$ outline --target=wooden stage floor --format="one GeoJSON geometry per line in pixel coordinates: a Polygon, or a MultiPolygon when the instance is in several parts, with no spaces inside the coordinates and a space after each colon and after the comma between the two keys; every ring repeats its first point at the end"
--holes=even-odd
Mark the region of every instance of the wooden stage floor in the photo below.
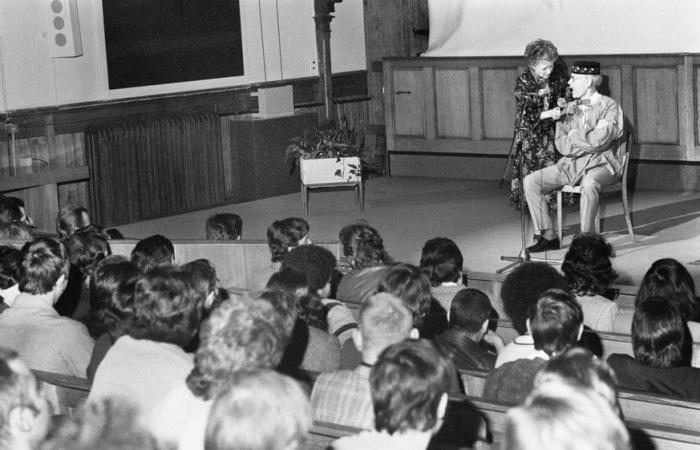
{"type": "MultiPolygon", "coordinates": [[[[359,218],[364,218],[382,234],[388,251],[395,260],[418,264],[422,245],[427,239],[438,236],[452,238],[460,247],[465,257],[465,269],[483,272],[494,272],[506,264],[499,259],[501,255],[517,255],[521,247],[519,212],[509,205],[507,188],[499,189],[497,181],[394,177],[368,179],[366,186],[365,212],[361,212],[354,203],[354,193],[350,191],[312,192],[310,200],[309,220],[312,239],[321,241],[336,240],[341,227],[359,218]]],[[[656,191],[631,190],[632,219],[638,239],[634,244],[627,234],[619,193],[602,198],[602,232],[618,253],[613,263],[620,276],[618,284],[637,284],[653,261],[662,257],[673,257],[684,263],[700,285],[700,266],[691,263],[700,259],[700,192],[656,191]]],[[[173,239],[204,238],[204,223],[207,217],[216,212],[235,212],[244,219],[243,237],[247,239],[265,239],[267,226],[275,219],[292,216],[304,216],[299,193],[271,198],[126,225],[118,227],[127,237],[139,238],[158,233],[173,239]]],[[[578,229],[578,207],[566,210],[564,246],[562,250],[535,255],[555,260],[563,258],[572,236],[578,229]]],[[[533,232],[528,229],[527,235],[530,240],[533,232]]]]}

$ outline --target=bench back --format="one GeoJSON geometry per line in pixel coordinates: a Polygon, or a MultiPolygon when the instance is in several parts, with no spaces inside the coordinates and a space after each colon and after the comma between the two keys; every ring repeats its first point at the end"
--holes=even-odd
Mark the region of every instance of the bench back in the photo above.
{"type": "Polygon", "coordinates": [[[90,391],[91,385],[88,379],[49,372],[33,370],[34,375],[40,383],[49,403],[51,404],[54,414],[63,414],[70,415],[74,414],[81,405],[86,401],[90,391]]]}

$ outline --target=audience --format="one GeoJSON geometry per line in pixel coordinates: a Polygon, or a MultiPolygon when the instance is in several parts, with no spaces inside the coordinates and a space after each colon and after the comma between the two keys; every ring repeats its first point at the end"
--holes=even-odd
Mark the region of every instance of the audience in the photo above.
{"type": "Polygon", "coordinates": [[[442,307],[432,296],[429,282],[427,276],[417,267],[409,264],[399,263],[386,268],[384,274],[377,287],[377,292],[389,292],[400,298],[412,313],[414,325],[418,328],[422,337],[429,339],[433,338],[447,329],[447,313],[442,307]]]}
{"type": "Polygon", "coordinates": [[[184,379],[193,367],[192,355],[186,353],[184,347],[188,345],[199,328],[201,313],[199,294],[194,287],[188,274],[174,266],[163,266],[150,270],[139,278],[135,286],[132,318],[128,327],[128,333],[117,339],[97,368],[88,401],[92,401],[110,396],[125,397],[134,402],[144,415],[148,415],[154,406],[179,382],[184,379]]]}
{"type": "Polygon", "coordinates": [[[235,372],[224,389],[214,399],[206,428],[204,450],[230,450],[235,449],[258,450],[290,450],[303,449],[311,424],[311,414],[308,398],[297,382],[291,378],[269,370],[235,372]]]}
{"type": "Polygon", "coordinates": [[[15,240],[23,240],[25,241],[33,239],[32,232],[32,228],[24,222],[14,222],[8,223],[0,221],[0,239],[15,240]]]}
{"type": "Polygon", "coordinates": [[[610,259],[614,254],[612,247],[601,235],[589,232],[576,234],[562,264],[562,270],[569,284],[570,290],[575,293],[584,313],[584,324],[594,330],[610,332],[619,313],[618,307],[613,301],[615,293],[611,292],[611,286],[617,275],[613,269],[610,259]]]}
{"type": "Polygon", "coordinates": [[[615,372],[620,388],[682,397],[687,399],[700,400],[700,369],[690,367],[691,354],[692,350],[689,331],[676,304],[660,297],[648,297],[640,300],[636,305],[631,330],[634,358],[628,355],[616,354],[608,356],[608,362],[615,372]]]}
{"type": "Polygon", "coordinates": [[[81,206],[75,205],[69,205],[61,208],[57,216],[56,223],[56,230],[58,238],[61,240],[67,239],[75,232],[91,225],[91,221],[87,209],[81,206]]]}
{"type": "Polygon", "coordinates": [[[498,334],[488,329],[493,309],[487,296],[483,292],[469,288],[458,291],[451,303],[449,318],[449,328],[435,338],[435,342],[450,358],[458,369],[472,369],[490,370],[494,368],[497,355],[505,346],[502,338],[498,334]],[[484,344],[495,348],[495,353],[491,352],[484,344]]]}
{"type": "Polygon", "coordinates": [[[392,262],[384,248],[383,240],[376,229],[364,224],[355,224],[347,241],[347,245],[343,243],[343,254],[352,267],[352,270],[344,275],[338,284],[336,296],[338,300],[350,303],[360,304],[376,292],[377,286],[383,278],[386,270],[385,264],[392,262]]]}
{"type": "Polygon", "coordinates": [[[455,242],[447,238],[438,237],[428,240],[423,247],[420,262],[420,267],[426,274],[430,282],[432,295],[439,303],[445,311],[450,311],[450,305],[456,294],[461,290],[465,289],[462,278],[463,264],[463,257],[461,252],[455,242]]]}
{"type": "Polygon", "coordinates": [[[53,306],[66,288],[69,264],[64,246],[58,241],[47,238],[39,238],[26,244],[22,247],[19,287],[19,292],[12,306],[0,314],[0,342],[5,346],[18,352],[30,368],[81,377],[85,377],[87,367],[93,347],[93,341],[84,325],[71,319],[59,316],[53,306]]]}
{"type": "Polygon", "coordinates": [[[545,353],[535,349],[533,338],[528,331],[526,324],[530,311],[536,304],[541,295],[549,289],[568,289],[568,284],[562,275],[549,264],[542,262],[526,262],[513,269],[504,280],[501,290],[501,297],[505,312],[510,319],[519,336],[499,353],[495,364],[496,368],[507,362],[513,361],[522,358],[545,358],[545,353]]]}
{"type": "Polygon", "coordinates": [[[507,414],[504,441],[501,448],[505,450],[630,450],[630,436],[622,421],[609,403],[594,391],[560,382],[550,382],[533,392],[526,400],[523,405],[510,409],[507,414]]]}
{"type": "Polygon", "coordinates": [[[318,328],[326,330],[338,338],[341,346],[352,337],[352,330],[358,327],[352,313],[346,305],[336,300],[329,299],[331,284],[336,264],[336,257],[328,249],[315,245],[305,245],[293,249],[286,254],[281,265],[282,270],[289,268],[305,275],[306,279],[306,298],[299,297],[309,303],[321,304],[321,314],[325,316],[326,325],[318,328]]]}
{"type": "Polygon", "coordinates": [[[131,256],[131,260],[139,269],[141,273],[145,273],[156,267],[163,266],[168,266],[174,264],[174,247],[171,241],[162,235],[154,235],[143,239],[138,242],[132,251],[131,256]]]}
{"type": "Polygon", "coordinates": [[[373,430],[374,418],[370,393],[369,374],[380,353],[389,346],[410,337],[418,338],[418,332],[413,326],[412,314],[400,299],[388,293],[379,293],[371,297],[362,305],[359,316],[359,328],[354,331],[353,338],[357,349],[361,351],[362,363],[353,370],[346,370],[322,373],[315,382],[311,397],[314,420],[373,430]]]}
{"type": "Polygon", "coordinates": [[[294,248],[312,243],[309,237],[310,229],[308,222],[301,218],[292,217],[274,221],[267,230],[267,238],[268,244],[271,254],[271,263],[262,267],[258,267],[256,281],[251,288],[254,290],[262,290],[271,276],[280,269],[282,261],[288,252],[294,248]]]}
{"type": "Polygon", "coordinates": [[[395,449],[426,449],[433,435],[440,429],[446,411],[450,386],[450,373],[455,370],[452,365],[429,340],[406,340],[390,346],[382,352],[370,372],[370,387],[375,419],[375,430],[366,431],[354,436],[343,437],[333,443],[333,449],[338,450],[395,449]]]}
{"type": "Polygon", "coordinates": [[[240,216],[232,213],[221,213],[210,216],[205,223],[206,240],[240,240],[242,235],[242,220],[240,216]]]}
{"type": "Polygon", "coordinates": [[[526,323],[533,340],[534,350],[539,353],[533,358],[529,356],[505,363],[491,372],[485,384],[483,396],[486,399],[505,403],[520,404],[530,391],[533,385],[533,381],[538,371],[544,367],[548,359],[576,345],[580,338],[583,331],[583,313],[579,304],[572,295],[562,290],[553,289],[545,292],[530,311],[530,316],[526,323]]]}
{"type": "Polygon", "coordinates": [[[0,308],[0,312],[8,307],[13,305],[15,299],[19,293],[20,268],[22,260],[21,251],[16,247],[5,245],[0,245],[0,295],[2,302],[0,308]]]}
{"type": "MultiPolygon", "coordinates": [[[[695,287],[693,279],[685,267],[675,259],[663,258],[654,262],[643,277],[635,302],[635,306],[645,299],[651,297],[660,297],[671,303],[675,304],[680,313],[682,318],[686,323],[691,334],[693,341],[700,341],[700,304],[696,298],[695,287]]],[[[626,334],[630,332],[633,312],[627,311],[618,318],[615,324],[615,331],[626,334]]]]}
{"type": "Polygon", "coordinates": [[[44,397],[34,376],[25,363],[18,358],[17,352],[9,349],[0,347],[0,449],[7,450],[37,450],[50,429],[51,419],[50,405],[44,397]]]}
{"type": "Polygon", "coordinates": [[[81,230],[73,233],[63,241],[66,246],[70,262],[70,267],[67,287],[55,305],[55,309],[62,315],[82,321],[89,315],[90,306],[89,295],[89,281],[96,264],[111,254],[111,248],[105,236],[93,230],[81,230]]]}
{"type": "Polygon", "coordinates": [[[0,223],[22,223],[27,225],[33,229],[34,226],[32,219],[26,214],[24,201],[17,197],[10,196],[4,197],[4,196],[0,198],[0,223]]]}
{"type": "MultiPolygon", "coordinates": [[[[197,350],[192,370],[174,383],[161,401],[157,403],[149,419],[151,431],[162,445],[174,444],[180,450],[201,449],[211,402],[219,390],[226,386],[228,378],[234,373],[242,370],[275,369],[280,362],[289,338],[284,325],[285,317],[264,297],[235,296],[221,304],[203,324],[200,334],[200,344],[197,350]]],[[[284,294],[267,292],[267,299],[284,294]]]]}
{"type": "Polygon", "coordinates": [[[117,340],[128,332],[128,327],[133,314],[134,290],[139,274],[138,268],[123,256],[110,256],[98,263],[90,278],[90,314],[88,322],[88,326],[90,333],[96,340],[87,370],[88,379],[92,382],[97,369],[107,352],[117,340]]]}

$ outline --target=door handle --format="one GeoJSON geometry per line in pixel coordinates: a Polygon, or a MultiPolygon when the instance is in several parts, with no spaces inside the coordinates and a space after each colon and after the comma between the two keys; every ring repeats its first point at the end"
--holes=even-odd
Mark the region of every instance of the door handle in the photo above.
{"type": "Polygon", "coordinates": [[[395,92],[395,95],[410,94],[411,94],[411,91],[408,91],[400,90],[395,92]]]}

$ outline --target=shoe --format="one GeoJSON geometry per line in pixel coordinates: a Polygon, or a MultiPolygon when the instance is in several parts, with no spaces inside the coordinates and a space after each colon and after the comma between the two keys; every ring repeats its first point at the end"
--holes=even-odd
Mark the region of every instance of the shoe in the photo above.
{"type": "Polygon", "coordinates": [[[528,252],[532,253],[536,253],[551,250],[556,250],[560,249],[560,242],[558,238],[556,238],[549,240],[539,235],[537,242],[533,245],[527,248],[528,252]]]}

